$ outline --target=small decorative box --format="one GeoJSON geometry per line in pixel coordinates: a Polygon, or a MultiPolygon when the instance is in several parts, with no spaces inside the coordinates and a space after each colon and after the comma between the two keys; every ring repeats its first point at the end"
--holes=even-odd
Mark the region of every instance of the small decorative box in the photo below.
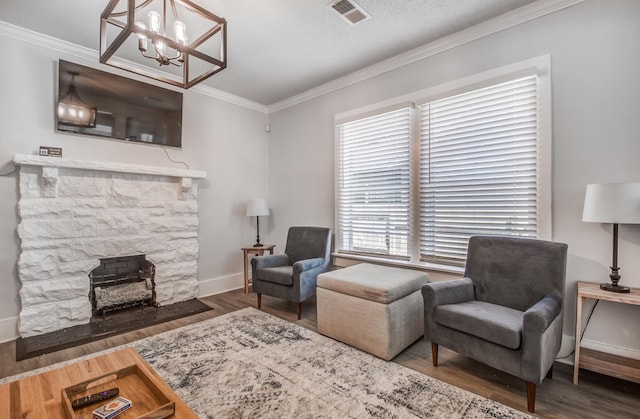
{"type": "Polygon", "coordinates": [[[97,409],[93,411],[93,419],[111,419],[117,416],[122,412],[130,408],[133,403],[129,400],[123,397],[119,397],[97,409]]]}

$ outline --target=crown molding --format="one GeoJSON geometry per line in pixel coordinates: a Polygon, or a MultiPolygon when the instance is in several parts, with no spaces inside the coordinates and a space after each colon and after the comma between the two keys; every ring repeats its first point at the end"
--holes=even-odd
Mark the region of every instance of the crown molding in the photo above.
{"type": "MultiPolygon", "coordinates": [[[[0,36],[12,38],[27,43],[81,59],[90,61],[99,64],[99,55],[98,51],[65,41],[33,31],[2,21],[0,21],[0,36]]],[[[268,107],[262,104],[216,89],[202,85],[197,85],[190,89],[191,91],[229,103],[266,114],[268,111],[268,107]]],[[[135,63],[129,62],[132,66],[135,63]]],[[[105,67],[100,69],[104,71],[105,67]]],[[[146,80],[142,77],[142,81],[146,80]]]]}
{"type": "Polygon", "coordinates": [[[308,90],[302,93],[272,104],[268,106],[268,113],[273,113],[366,80],[451,49],[498,32],[581,3],[586,0],[539,0],[497,17],[473,26],[419,47],[380,62],[360,70],[308,90]]]}
{"type": "Polygon", "coordinates": [[[242,97],[225,92],[224,91],[200,84],[193,87],[190,90],[225,102],[239,106],[268,115],[268,106],[258,103],[242,97]]]}
{"type": "MultiPolygon", "coordinates": [[[[226,92],[203,85],[194,86],[191,91],[255,111],[268,114],[282,110],[402,67],[484,37],[575,5],[586,0],[538,0],[515,10],[409,51],[303,92],[267,106],[226,92]]],[[[1,21],[0,22],[0,34],[24,42],[97,63],[99,59],[98,51],[71,43],[1,21]]]]}
{"type": "Polygon", "coordinates": [[[98,61],[99,56],[97,51],[68,42],[21,27],[2,21],[0,21],[0,35],[18,40],[19,41],[70,55],[78,58],[98,61]]]}

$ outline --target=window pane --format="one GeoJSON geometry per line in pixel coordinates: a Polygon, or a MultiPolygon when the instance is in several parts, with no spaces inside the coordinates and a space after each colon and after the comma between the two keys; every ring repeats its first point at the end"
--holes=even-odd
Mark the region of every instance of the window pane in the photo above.
{"type": "Polygon", "coordinates": [[[338,185],[338,224],[340,235],[339,250],[343,251],[404,257],[408,255],[410,175],[410,123],[411,113],[409,107],[346,123],[338,126],[338,158],[339,162],[338,185]]]}
{"type": "Polygon", "coordinates": [[[464,262],[468,238],[473,235],[501,235],[523,237],[537,237],[537,78],[533,76],[421,105],[420,111],[420,144],[421,154],[420,177],[420,254],[422,260],[445,262],[464,262]]]}

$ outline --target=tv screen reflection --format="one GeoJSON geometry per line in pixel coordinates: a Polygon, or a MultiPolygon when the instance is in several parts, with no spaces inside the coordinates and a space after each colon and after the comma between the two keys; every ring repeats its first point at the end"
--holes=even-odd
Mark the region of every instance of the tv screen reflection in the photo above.
{"type": "Polygon", "coordinates": [[[109,138],[127,141],[160,145],[181,148],[182,93],[170,90],[62,60],[60,59],[58,69],[58,98],[56,110],[56,121],[57,131],[78,134],[109,138]]]}

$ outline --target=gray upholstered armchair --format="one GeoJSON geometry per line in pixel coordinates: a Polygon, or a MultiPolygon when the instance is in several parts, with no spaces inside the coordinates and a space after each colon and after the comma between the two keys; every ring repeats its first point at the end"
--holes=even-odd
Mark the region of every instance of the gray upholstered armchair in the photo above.
{"type": "Polygon", "coordinates": [[[330,228],[314,227],[291,227],[288,232],[286,246],[284,254],[262,256],[251,259],[253,291],[257,293],[257,306],[261,309],[261,298],[263,294],[283,299],[297,303],[297,318],[301,319],[301,306],[302,302],[316,293],[317,276],[326,271],[330,263],[331,241],[332,232],[330,228]]]}
{"type": "Polygon", "coordinates": [[[526,380],[528,410],[534,413],[536,385],[541,383],[545,375],[550,378],[554,360],[560,348],[562,332],[562,309],[566,266],[567,244],[539,240],[501,237],[486,237],[474,236],[469,241],[464,279],[430,283],[423,286],[425,325],[425,337],[431,341],[433,366],[437,366],[438,344],[442,345],[490,366],[526,380]]]}

